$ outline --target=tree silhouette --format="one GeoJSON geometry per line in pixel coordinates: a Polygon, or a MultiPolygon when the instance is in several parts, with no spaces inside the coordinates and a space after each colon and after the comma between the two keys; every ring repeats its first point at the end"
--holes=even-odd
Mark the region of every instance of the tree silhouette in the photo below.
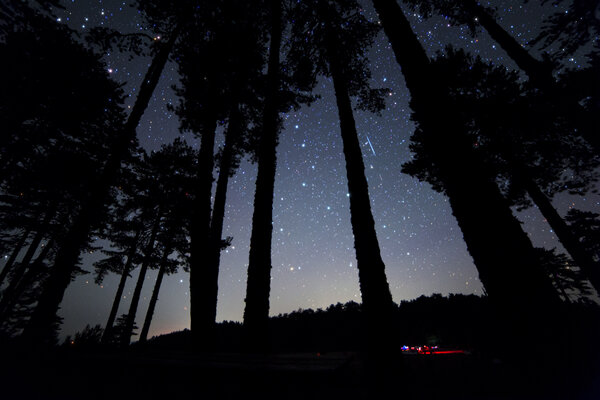
{"type": "Polygon", "coordinates": [[[119,339],[114,335],[113,328],[127,279],[132,271],[142,262],[142,256],[140,250],[148,238],[150,221],[153,215],[152,205],[154,201],[146,195],[147,185],[152,183],[142,177],[144,170],[141,166],[143,158],[133,158],[122,171],[121,184],[118,188],[117,201],[113,204],[108,213],[109,219],[101,231],[99,237],[110,242],[110,248],[101,250],[107,257],[94,263],[95,275],[95,284],[101,284],[108,273],[116,273],[120,275],[119,283],[107,321],[103,331],[101,340],[103,344],[115,343],[119,339]]]}
{"type": "Polygon", "coordinates": [[[154,260],[155,254],[156,237],[159,229],[163,211],[163,208],[159,206],[156,211],[156,216],[153,223],[148,241],[143,251],[143,259],[140,267],[140,271],[138,277],[131,300],[130,306],[128,312],[125,317],[120,338],[121,346],[129,346],[133,331],[142,288],[145,280],[147,271],[151,264],[154,260]]]}
{"type": "Polygon", "coordinates": [[[219,173],[215,190],[214,203],[211,218],[207,252],[204,264],[204,280],[202,287],[206,292],[204,299],[205,305],[202,309],[205,313],[205,324],[203,328],[203,344],[207,345],[211,343],[216,318],[218,295],[218,277],[221,251],[231,244],[232,238],[228,237],[224,240],[222,236],[228,183],[230,178],[236,171],[241,153],[240,145],[243,138],[243,128],[239,107],[237,103],[230,112],[228,126],[225,135],[225,144],[220,153],[218,159],[219,173]]]}
{"type": "Polygon", "coordinates": [[[150,301],[140,336],[139,341],[144,343],[147,339],[148,333],[158,298],[159,293],[163,278],[169,267],[170,273],[175,272],[177,264],[173,267],[169,262],[168,258],[170,254],[171,248],[167,247],[163,249],[158,274],[152,293],[150,301]]]}
{"type": "MultiPolygon", "coordinates": [[[[495,41],[505,50],[508,55],[527,75],[533,86],[541,90],[551,103],[555,103],[564,109],[563,113],[570,116],[571,121],[578,126],[578,135],[582,136],[598,151],[600,147],[600,142],[594,128],[598,123],[597,112],[600,108],[600,91],[597,84],[590,85],[589,80],[582,85],[575,85],[570,76],[563,76],[558,83],[552,74],[558,59],[550,60],[548,56],[542,61],[535,58],[493,19],[496,12],[473,0],[457,2],[449,0],[430,0],[426,1],[404,0],[412,9],[416,9],[426,17],[431,16],[434,11],[447,17],[454,24],[468,24],[473,35],[476,31],[477,24],[481,24],[495,41]]],[[[546,40],[546,45],[561,38],[568,32],[567,38],[561,42],[571,51],[590,42],[590,32],[594,30],[598,33],[598,21],[593,21],[596,4],[586,0],[577,0],[572,3],[570,10],[576,15],[562,14],[566,16],[554,16],[549,24],[553,28],[545,28],[537,40],[546,40]]],[[[598,58],[598,51],[588,55],[592,64],[583,74],[593,76],[597,73],[598,62],[593,60],[598,58]]],[[[576,74],[582,74],[580,70],[576,74]]]]}
{"type": "Polygon", "coordinates": [[[574,208],[569,210],[565,219],[569,224],[570,229],[573,231],[574,235],[581,244],[592,256],[596,264],[597,269],[600,258],[600,214],[588,211],[582,211],[574,208]]]}
{"type": "Polygon", "coordinates": [[[479,158],[460,121],[451,113],[444,82],[437,79],[431,68],[429,59],[412,31],[406,18],[395,0],[373,0],[374,5],[404,76],[410,93],[414,119],[419,124],[412,140],[423,140],[425,149],[439,174],[439,179],[463,234],[465,242],[478,270],[480,279],[490,299],[503,318],[531,326],[534,317],[539,318],[558,301],[557,294],[535,255],[532,244],[511,211],[493,179],[494,175],[479,158]],[[508,266],[519,273],[520,280],[512,279],[508,266]],[[527,307],[522,306],[525,300],[527,307]]]}
{"type": "Polygon", "coordinates": [[[48,231],[48,225],[55,215],[55,209],[49,209],[46,214],[22,259],[17,267],[10,276],[10,283],[2,292],[2,297],[0,300],[0,320],[4,320],[9,309],[17,300],[24,288],[24,280],[26,272],[31,269],[30,265],[32,262],[34,256],[48,231]]]}
{"type": "MultiPolygon", "coordinates": [[[[563,118],[559,110],[550,118],[546,113],[553,107],[541,99],[539,94],[519,83],[517,74],[481,61],[461,51],[447,48],[444,54],[431,63],[435,74],[445,80],[448,89],[454,114],[461,119],[461,123],[484,160],[503,182],[505,196],[523,208],[532,204],[524,196],[528,194],[550,225],[575,262],[584,270],[596,287],[597,271],[591,256],[581,245],[553,206],[546,193],[553,194],[567,190],[571,193],[584,194],[597,178],[598,156],[577,136],[563,134],[577,128],[570,126],[568,118],[563,118]]],[[[439,172],[426,171],[431,162],[420,159],[429,157],[422,150],[406,167],[406,171],[439,187],[435,177],[439,172]]]]}
{"type": "Polygon", "coordinates": [[[164,275],[175,273],[183,260],[189,269],[189,262],[186,256],[189,252],[189,223],[192,200],[190,193],[193,189],[194,180],[196,171],[197,153],[183,141],[176,139],[173,144],[163,147],[159,153],[163,159],[159,169],[163,174],[168,173],[163,179],[168,183],[167,190],[162,190],[167,197],[166,203],[170,210],[165,213],[157,239],[157,245],[160,249],[158,257],[160,257],[158,274],[140,335],[139,341],[146,341],[164,275]],[[179,255],[179,259],[170,259],[174,252],[179,255]]]}
{"type": "MultiPolygon", "coordinates": [[[[218,269],[211,254],[211,195],[213,182],[215,131],[219,122],[224,124],[232,108],[240,99],[240,93],[246,84],[247,69],[255,68],[253,52],[262,45],[261,39],[247,29],[253,22],[251,15],[255,15],[255,11],[243,2],[228,1],[208,4],[203,11],[203,17],[197,18],[185,34],[186,39],[179,49],[178,64],[181,84],[174,89],[180,97],[180,104],[174,109],[180,118],[182,131],[190,131],[201,139],[194,193],[194,201],[190,232],[190,296],[191,326],[196,348],[210,346],[210,338],[216,311],[218,269]]],[[[221,189],[219,199],[224,194],[221,189]]]]}
{"type": "MultiPolygon", "coordinates": [[[[558,83],[552,75],[553,65],[547,59],[543,62],[536,59],[494,20],[494,12],[473,1],[456,2],[445,0],[433,0],[422,2],[411,0],[404,1],[428,18],[435,11],[448,17],[453,23],[466,24],[475,32],[477,22],[481,24],[515,62],[528,76],[532,85],[542,90],[542,95],[535,100],[548,116],[549,108],[571,123],[575,129],[569,129],[571,135],[583,136],[598,151],[600,143],[596,134],[598,101],[600,91],[591,76],[597,71],[597,52],[589,55],[592,65],[582,71],[572,71],[561,75],[558,83]]],[[[559,40],[562,50],[560,55],[569,54],[590,41],[590,32],[599,30],[598,21],[593,17],[596,7],[595,3],[583,0],[572,2],[568,11],[555,14],[549,18],[547,24],[533,44],[537,41],[543,41],[546,47],[559,40]]],[[[600,277],[589,254],[577,242],[565,223],[546,196],[538,187],[526,167],[519,163],[514,163],[515,171],[514,177],[528,192],[556,233],[559,239],[576,262],[587,274],[596,288],[600,285],[600,277]]]]}
{"type": "Polygon", "coordinates": [[[369,22],[362,14],[362,7],[354,1],[318,2],[309,1],[297,5],[293,15],[294,21],[292,32],[294,40],[291,45],[290,58],[307,58],[304,63],[298,62],[306,70],[297,70],[297,74],[308,74],[305,80],[314,82],[317,73],[332,77],[337,102],[346,166],[351,218],[363,306],[365,312],[368,337],[365,344],[372,353],[381,353],[381,347],[389,348],[394,332],[388,325],[390,315],[395,308],[385,274],[385,266],[381,256],[371,209],[367,182],[352,108],[351,95],[358,99],[358,108],[378,113],[385,108],[384,96],[390,90],[384,89],[373,89],[369,86],[370,74],[366,53],[380,29],[377,24],[369,22]],[[312,71],[305,67],[313,64],[312,71]]]}
{"type": "MultiPolygon", "coordinates": [[[[598,3],[592,0],[573,0],[568,6],[566,11],[555,12],[547,18],[542,29],[537,38],[532,41],[532,45],[541,43],[544,48],[549,48],[552,44],[557,43],[564,55],[570,55],[576,52],[578,49],[594,40],[594,35],[600,34],[600,21],[597,16],[598,10],[598,3]]],[[[555,0],[552,2],[555,6],[561,3],[565,3],[564,0],[555,0]]],[[[541,4],[547,4],[550,0],[542,0],[541,4]]]]}
{"type": "Polygon", "coordinates": [[[139,198],[135,200],[141,205],[140,215],[146,215],[147,238],[144,245],[139,275],[131,300],[129,310],[123,324],[120,340],[123,346],[129,345],[142,289],[148,268],[152,267],[160,260],[161,267],[174,269],[168,266],[168,257],[176,245],[178,249],[188,250],[185,237],[186,229],[186,221],[189,217],[190,205],[189,193],[196,166],[195,162],[196,154],[191,147],[181,140],[177,140],[172,144],[162,146],[160,151],[148,155],[140,167],[139,175],[141,180],[139,198]],[[158,254],[158,247],[162,247],[162,256],[158,254]]]}
{"type": "Polygon", "coordinates": [[[127,119],[116,138],[110,145],[110,153],[104,165],[85,195],[81,206],[74,216],[68,232],[61,240],[59,245],[51,272],[45,284],[37,305],[32,315],[28,326],[23,333],[23,338],[28,341],[42,343],[52,335],[57,311],[69,284],[81,250],[89,241],[89,233],[103,214],[103,209],[111,187],[115,182],[121,166],[135,140],[135,130],[155,88],[179,32],[180,27],[175,27],[168,39],[158,50],[142,83],[135,103],[127,119]]]}
{"type": "Polygon", "coordinates": [[[576,297],[581,300],[588,301],[591,294],[590,288],[585,279],[585,277],[566,255],[561,253],[557,253],[555,248],[550,250],[541,248],[535,248],[541,261],[543,266],[551,277],[554,285],[560,293],[563,300],[568,303],[572,303],[572,297],[576,297]]]}
{"type": "Polygon", "coordinates": [[[265,3],[262,29],[269,32],[267,71],[262,83],[257,86],[257,91],[262,92],[262,105],[259,119],[254,122],[253,134],[250,139],[250,150],[258,166],[252,223],[244,316],[244,344],[246,351],[264,352],[268,351],[269,336],[268,325],[271,265],[273,198],[276,169],[276,150],[282,123],[279,113],[297,109],[301,104],[313,102],[316,97],[308,93],[312,88],[303,84],[296,76],[288,74],[293,68],[281,62],[282,40],[283,30],[287,27],[290,4],[279,0],[270,0],[265,3]]]}
{"type": "Polygon", "coordinates": [[[280,53],[282,34],[282,5],[280,0],[269,0],[269,24],[270,38],[264,107],[262,115],[262,130],[257,153],[258,167],[250,243],[249,261],[244,313],[244,326],[246,346],[248,350],[263,351],[268,348],[268,324],[271,260],[272,222],[274,184],[276,169],[276,150],[280,126],[279,115],[279,94],[281,86],[280,53]]]}
{"type": "Polygon", "coordinates": [[[183,99],[177,111],[182,119],[182,128],[202,135],[200,162],[196,195],[195,216],[192,222],[190,272],[192,333],[196,347],[205,350],[211,350],[216,315],[220,253],[227,241],[221,239],[228,180],[237,167],[240,155],[244,148],[246,132],[251,126],[256,125],[255,116],[264,94],[260,89],[264,80],[263,76],[265,36],[260,29],[264,20],[262,4],[257,7],[238,1],[226,1],[217,4],[208,20],[199,22],[195,36],[203,38],[194,45],[183,49],[178,66],[183,77],[181,88],[177,91],[183,99]],[[214,130],[217,120],[227,125],[225,132],[225,144],[219,156],[214,158],[214,130]],[[211,208],[212,172],[215,161],[219,161],[219,176],[217,181],[214,204],[211,208]],[[204,62],[207,57],[211,59],[210,63],[204,62]]]}
{"type": "Polygon", "coordinates": [[[552,75],[552,66],[547,60],[541,61],[536,59],[503,28],[495,20],[495,10],[485,6],[475,0],[456,1],[450,0],[428,0],[424,1],[410,0],[403,0],[411,9],[416,10],[425,18],[429,17],[435,12],[445,16],[452,24],[465,24],[470,28],[472,35],[476,32],[478,25],[482,26],[495,41],[506,51],[509,56],[529,77],[532,82],[542,88],[548,88],[554,84],[554,79],[552,75]]]}
{"type": "Polygon", "coordinates": [[[13,242],[11,253],[4,266],[0,274],[0,288],[9,273],[10,273],[17,258],[21,250],[26,243],[31,231],[30,227],[19,232],[20,236],[14,244],[13,242]]]}
{"type": "MultiPolygon", "coordinates": [[[[111,81],[99,56],[86,49],[69,29],[31,11],[26,26],[17,26],[13,32],[6,32],[2,44],[2,54],[16,61],[2,65],[2,73],[13,77],[4,82],[0,105],[2,109],[2,122],[8,131],[3,130],[0,180],[5,201],[23,211],[22,217],[38,215],[49,219],[45,225],[49,228],[53,224],[54,231],[48,231],[38,220],[37,237],[32,238],[31,250],[16,273],[17,279],[13,281],[12,293],[22,292],[28,280],[41,277],[39,273],[43,263],[30,263],[37,246],[46,238],[56,244],[65,240],[64,230],[74,225],[72,215],[78,214],[90,191],[95,187],[98,170],[107,158],[109,143],[115,140],[124,120],[121,106],[123,95],[119,85],[111,81]],[[64,64],[66,58],[74,62],[64,64]]],[[[80,249],[88,244],[86,240],[78,249],[67,274],[63,276],[66,280],[65,287],[76,272],[80,249]]],[[[56,318],[48,315],[46,328],[54,327],[56,318]]],[[[43,308],[46,301],[40,300],[37,305],[43,308]]],[[[52,291],[61,291],[55,285],[52,291]]],[[[11,295],[13,304],[17,296],[11,295]]],[[[28,229],[28,222],[21,229],[28,229]]]]}
{"type": "Polygon", "coordinates": [[[95,284],[101,284],[105,275],[109,272],[120,273],[120,279],[106,324],[103,330],[101,342],[107,344],[114,340],[113,334],[113,327],[122,297],[127,279],[137,263],[138,249],[140,245],[142,227],[138,226],[132,238],[129,234],[130,230],[114,230],[106,237],[110,237],[111,245],[117,247],[122,247],[122,250],[101,250],[108,255],[108,257],[95,263],[94,266],[96,271],[95,284]]]}

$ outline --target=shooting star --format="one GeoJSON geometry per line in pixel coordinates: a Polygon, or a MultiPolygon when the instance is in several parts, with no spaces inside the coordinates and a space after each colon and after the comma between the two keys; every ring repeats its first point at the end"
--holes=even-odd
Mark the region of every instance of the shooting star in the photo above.
{"type": "Polygon", "coordinates": [[[367,135],[367,140],[374,155],[376,156],[376,154],[371,142],[368,136],[367,135]]]}

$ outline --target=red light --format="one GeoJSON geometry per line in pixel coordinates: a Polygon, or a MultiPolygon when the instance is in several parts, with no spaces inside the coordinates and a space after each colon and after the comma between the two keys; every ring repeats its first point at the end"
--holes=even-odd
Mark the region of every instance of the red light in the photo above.
{"type": "Polygon", "coordinates": [[[462,350],[449,350],[447,351],[436,351],[432,353],[434,354],[462,354],[465,352],[462,350]]]}

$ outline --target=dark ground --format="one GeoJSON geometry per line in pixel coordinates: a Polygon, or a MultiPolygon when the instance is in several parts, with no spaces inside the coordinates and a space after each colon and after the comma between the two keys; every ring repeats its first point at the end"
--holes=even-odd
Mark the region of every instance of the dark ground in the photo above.
{"type": "MultiPolygon", "coordinates": [[[[363,365],[357,353],[341,352],[321,354],[309,353],[283,354],[264,356],[233,354],[194,355],[170,352],[131,352],[126,353],[58,350],[34,354],[5,348],[2,352],[0,383],[0,398],[8,400],[17,399],[157,399],[166,400],[180,398],[217,399],[237,399],[243,397],[254,399],[372,399],[387,397],[405,399],[600,399],[600,385],[597,358],[585,356],[572,358],[557,365],[550,351],[544,360],[534,360],[524,351],[511,363],[487,359],[479,355],[404,355],[378,371],[371,373],[363,365]]],[[[573,354],[590,354],[586,348],[573,354]]]]}

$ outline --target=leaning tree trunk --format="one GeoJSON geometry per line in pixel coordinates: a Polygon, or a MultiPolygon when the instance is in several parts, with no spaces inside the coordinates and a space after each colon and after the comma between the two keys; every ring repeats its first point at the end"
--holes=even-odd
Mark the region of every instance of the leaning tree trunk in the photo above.
{"type": "Polygon", "coordinates": [[[473,0],[468,0],[464,2],[464,6],[478,21],[491,37],[495,41],[502,47],[508,55],[517,65],[521,69],[527,74],[532,82],[539,87],[546,89],[550,88],[555,83],[552,73],[552,69],[545,63],[535,58],[505,30],[496,21],[482,5],[473,0]]]}
{"type": "Polygon", "coordinates": [[[518,315],[521,322],[537,311],[546,310],[558,301],[558,297],[534,252],[533,245],[512,212],[493,179],[494,174],[487,171],[468,139],[463,133],[463,128],[445,105],[443,86],[430,71],[429,61],[396,0],[372,0],[401,68],[411,95],[411,107],[421,114],[420,125],[426,136],[426,147],[435,163],[453,212],[461,229],[468,249],[478,270],[480,279],[490,299],[507,318],[518,315]],[[518,272],[520,279],[513,279],[518,272]]]}
{"type": "Polygon", "coordinates": [[[123,268],[119,283],[104,331],[101,339],[101,343],[106,344],[110,343],[112,340],[114,322],[116,318],[127,279],[132,269],[133,262],[137,249],[138,240],[142,230],[138,230],[133,243],[129,249],[127,256],[127,260],[123,268]]]}
{"type": "MultiPolygon", "coordinates": [[[[546,64],[536,59],[505,30],[495,20],[482,5],[472,0],[468,0],[463,4],[472,14],[477,17],[479,22],[490,35],[506,52],[519,68],[527,74],[531,82],[539,88],[549,93],[556,92],[555,81],[552,75],[552,69],[546,64]]],[[[527,191],[555,232],[563,245],[588,278],[596,290],[600,293],[600,272],[597,265],[573,235],[569,227],[556,211],[549,200],[542,192],[522,166],[514,177],[527,191]]],[[[590,144],[599,149],[598,135],[585,135],[590,144]]],[[[572,111],[579,115],[584,110],[578,105],[571,104],[572,111]]]]}
{"type": "Polygon", "coordinates": [[[29,245],[28,250],[14,272],[11,277],[9,286],[2,292],[2,297],[0,301],[0,320],[4,320],[5,314],[9,309],[11,305],[15,302],[18,296],[17,289],[23,277],[30,267],[31,262],[40,244],[44,237],[48,232],[48,226],[50,222],[55,215],[54,209],[47,212],[43,222],[40,225],[32,241],[29,245]]]}
{"type": "Polygon", "coordinates": [[[368,185],[364,171],[364,164],[357,133],[352,108],[345,77],[339,61],[335,54],[335,46],[330,38],[328,42],[329,63],[334,86],[340,122],[340,127],[345,158],[350,204],[351,223],[353,232],[363,309],[366,317],[366,349],[371,353],[376,354],[381,351],[385,352],[393,342],[394,332],[389,326],[394,317],[393,312],[395,308],[385,273],[385,266],[381,255],[370,204],[368,185]]]}
{"type": "Polygon", "coordinates": [[[282,8],[280,0],[270,0],[271,24],[271,39],[268,65],[267,86],[267,93],[263,115],[263,133],[259,144],[258,167],[250,243],[249,260],[244,316],[244,345],[247,351],[260,352],[268,350],[268,323],[271,269],[271,254],[273,199],[276,168],[276,151],[278,132],[278,96],[280,84],[280,53],[282,29],[281,13],[282,8]]]}
{"type": "Polygon", "coordinates": [[[213,177],[215,132],[217,123],[216,118],[208,119],[202,136],[198,167],[198,178],[191,224],[190,241],[190,309],[192,340],[195,349],[203,348],[203,328],[210,325],[205,312],[204,294],[201,289],[203,276],[205,271],[205,259],[208,248],[211,212],[211,197],[213,177]]]}
{"type": "Polygon", "coordinates": [[[525,189],[553,230],[561,243],[599,294],[600,292],[600,265],[594,261],[592,257],[582,245],[573,233],[569,226],[556,210],[549,199],[526,171],[525,167],[521,166],[514,175],[515,181],[525,189]]]}
{"type": "Polygon", "coordinates": [[[137,282],[132,297],[130,306],[120,340],[122,346],[124,347],[129,346],[133,332],[137,310],[138,307],[142,289],[147,271],[152,259],[152,254],[154,250],[157,235],[159,230],[162,211],[159,209],[149,240],[144,252],[144,257],[137,282]]]}
{"type": "Polygon", "coordinates": [[[10,299],[7,299],[7,304],[3,306],[0,316],[0,321],[7,320],[21,299],[21,297],[29,288],[33,287],[36,280],[41,283],[43,281],[43,277],[45,270],[45,266],[44,262],[47,258],[54,245],[54,238],[51,238],[46,244],[43,249],[35,260],[29,264],[27,271],[14,288],[10,299]]]}
{"type": "Polygon", "coordinates": [[[172,248],[169,247],[165,249],[161,262],[158,274],[149,304],[142,329],[140,334],[139,341],[142,342],[146,342],[150,326],[153,316],[162,282],[168,263],[168,256],[170,255],[172,248]]]}
{"type": "Polygon", "coordinates": [[[99,220],[111,186],[115,182],[123,160],[135,138],[137,126],[149,102],[180,31],[181,26],[176,26],[169,39],[156,55],[141,85],[138,96],[131,112],[116,142],[112,147],[110,155],[96,183],[90,187],[89,191],[73,224],[62,241],[55,258],[54,264],[40,296],[38,303],[22,335],[23,339],[32,343],[47,343],[53,339],[57,313],[67,287],[70,283],[82,248],[88,241],[91,229],[99,220]]]}
{"type": "Polygon", "coordinates": [[[199,312],[195,315],[200,316],[202,323],[201,331],[198,335],[202,336],[201,344],[204,349],[210,349],[214,343],[214,330],[217,312],[218,292],[218,279],[222,241],[222,235],[228,183],[231,172],[231,166],[233,158],[234,146],[239,136],[240,131],[239,120],[239,112],[232,111],[226,135],[226,142],[222,153],[210,226],[207,252],[205,256],[201,279],[199,283],[199,312]]]}
{"type": "MultiPolygon", "coordinates": [[[[517,65],[522,70],[528,75],[529,79],[532,84],[560,102],[560,106],[567,109],[569,114],[575,116],[575,120],[584,121],[588,119],[589,111],[587,111],[577,103],[572,101],[560,101],[562,96],[554,78],[551,65],[545,63],[535,58],[505,30],[496,21],[481,4],[473,0],[464,1],[464,6],[473,16],[477,17],[478,21],[481,25],[498,44],[505,50],[507,54],[517,65]]],[[[583,129],[580,134],[598,151],[600,151],[600,135],[597,135],[597,130],[590,126],[589,129],[583,129]]]]}
{"type": "Polygon", "coordinates": [[[2,271],[0,274],[0,287],[1,287],[5,279],[8,274],[12,269],[17,258],[21,250],[24,246],[33,228],[29,227],[25,231],[15,246],[2,271]]]}

